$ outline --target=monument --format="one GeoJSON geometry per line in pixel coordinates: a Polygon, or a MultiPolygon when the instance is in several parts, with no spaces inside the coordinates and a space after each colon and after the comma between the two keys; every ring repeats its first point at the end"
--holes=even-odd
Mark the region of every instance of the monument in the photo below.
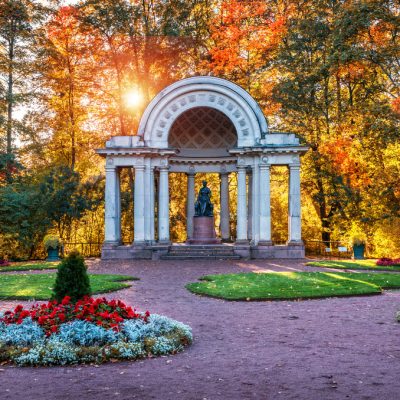
{"type": "Polygon", "coordinates": [[[300,166],[301,157],[308,149],[294,133],[271,131],[260,107],[248,92],[232,82],[211,76],[196,76],[175,82],[158,93],[143,112],[137,132],[131,136],[113,136],[107,142],[105,148],[96,151],[105,158],[105,236],[102,251],[102,259],[157,259],[176,251],[186,251],[191,248],[197,249],[189,243],[217,242],[210,189],[204,184],[196,200],[195,189],[196,174],[217,173],[220,181],[218,210],[220,225],[217,231],[222,241],[231,243],[212,246],[232,250],[236,256],[248,258],[303,258],[305,253],[301,233],[301,211],[300,166]],[[273,243],[271,224],[271,195],[270,190],[271,172],[277,166],[286,167],[289,175],[288,190],[288,207],[285,213],[273,217],[288,220],[287,241],[285,245],[273,243]],[[170,184],[171,174],[185,174],[187,178],[186,236],[188,245],[172,243],[170,233],[170,184]],[[120,172],[128,168],[134,177],[133,202],[133,242],[122,244],[121,225],[121,195],[120,172]],[[230,205],[230,180],[236,195],[235,208],[230,205]]]}
{"type": "Polygon", "coordinates": [[[216,237],[214,222],[213,205],[211,202],[211,190],[207,186],[207,182],[203,180],[202,185],[203,185],[199,192],[196,202],[194,206],[195,210],[195,214],[193,218],[193,237],[187,240],[187,243],[192,244],[220,244],[222,240],[216,237]]]}

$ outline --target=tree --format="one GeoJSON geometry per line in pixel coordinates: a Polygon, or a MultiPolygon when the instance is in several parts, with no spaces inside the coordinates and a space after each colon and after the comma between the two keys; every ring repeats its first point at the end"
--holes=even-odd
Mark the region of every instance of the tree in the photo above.
{"type": "Polygon", "coordinates": [[[286,28],[285,23],[286,17],[275,5],[260,1],[222,0],[216,9],[216,14],[209,20],[210,32],[209,59],[203,64],[206,70],[210,70],[216,75],[233,81],[247,90],[269,111],[272,105],[269,100],[273,84],[273,75],[266,74],[266,70],[274,55],[279,45],[286,28]]]}
{"type": "Polygon", "coordinates": [[[33,56],[35,52],[35,26],[44,16],[44,9],[33,2],[28,0],[0,0],[0,87],[1,101],[5,105],[1,108],[6,110],[5,126],[6,134],[6,153],[11,154],[13,145],[15,124],[13,112],[16,106],[26,101],[30,90],[28,83],[28,79],[34,72],[33,56]]]}
{"type": "Polygon", "coordinates": [[[281,105],[279,115],[282,127],[296,132],[305,139],[311,150],[305,157],[303,180],[307,193],[311,196],[322,223],[322,240],[329,241],[335,229],[338,233],[348,228],[352,220],[371,221],[379,217],[379,211],[373,216],[370,207],[372,190],[376,201],[387,203],[387,196],[377,195],[377,187],[383,187],[375,171],[384,169],[381,160],[381,151],[392,141],[398,139],[398,125],[390,108],[390,99],[387,92],[389,75],[377,70],[377,62],[372,59],[380,60],[380,66],[393,61],[393,53],[389,56],[377,50],[374,37],[377,30],[385,37],[391,37],[392,50],[399,47],[391,25],[386,26],[384,21],[393,20],[395,11],[388,2],[371,2],[348,4],[344,2],[309,1],[296,8],[293,17],[288,19],[288,29],[277,54],[276,65],[280,72],[279,80],[274,89],[274,100],[281,105]]]}
{"type": "Polygon", "coordinates": [[[53,290],[53,298],[60,303],[66,296],[69,296],[71,301],[74,303],[86,296],[91,296],[91,290],[89,278],[87,272],[87,268],[85,264],[84,259],[78,252],[74,251],[69,254],[60,264],[58,268],[55,284],[53,290]]]}
{"type": "Polygon", "coordinates": [[[94,209],[100,201],[88,193],[93,192],[93,186],[89,183],[81,184],[79,174],[66,167],[56,167],[40,177],[29,175],[21,176],[11,184],[0,187],[0,236],[1,234],[10,250],[2,249],[11,256],[14,248],[16,254],[32,257],[40,244],[47,231],[52,228],[57,230],[59,235],[64,239],[69,239],[72,222],[81,218],[86,211],[94,209]]]}

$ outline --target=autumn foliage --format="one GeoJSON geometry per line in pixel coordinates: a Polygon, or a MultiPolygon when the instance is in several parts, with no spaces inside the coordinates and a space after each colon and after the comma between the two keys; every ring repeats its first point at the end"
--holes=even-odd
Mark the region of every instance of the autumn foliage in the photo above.
{"type": "MultiPolygon", "coordinates": [[[[295,132],[310,149],[302,161],[302,187],[304,240],[344,240],[354,222],[366,233],[375,252],[382,248],[400,249],[399,236],[395,228],[400,220],[399,120],[400,116],[400,47],[398,7],[390,0],[360,2],[224,0],[214,2],[191,0],[141,2],[124,0],[80,1],[73,5],[43,9],[39,2],[15,0],[0,5],[1,78],[10,84],[0,102],[0,149],[9,156],[13,155],[23,168],[14,168],[14,162],[0,163],[0,202],[14,205],[0,209],[0,249],[14,249],[13,253],[37,254],[42,232],[33,211],[26,218],[24,207],[18,205],[33,203],[31,195],[40,186],[39,182],[55,167],[64,166],[78,173],[81,179],[80,194],[90,199],[86,212],[72,213],[48,225],[66,241],[102,243],[103,237],[103,167],[95,152],[110,136],[136,134],[140,117],[146,106],[163,87],[179,79],[200,74],[209,74],[231,80],[243,87],[258,101],[268,119],[270,131],[295,132]],[[15,212],[14,221],[29,220],[27,232],[9,232],[7,216],[15,212]],[[6,22],[18,20],[15,43],[9,40],[12,34],[6,22]],[[125,100],[132,91],[140,93],[140,100],[133,107],[125,100]],[[32,236],[35,225],[40,234],[23,247],[19,244],[32,236]],[[21,118],[14,116],[17,105],[27,111],[21,118]],[[25,78],[9,80],[12,76],[25,78]]],[[[286,214],[288,197],[279,188],[287,184],[287,172],[277,168],[272,176],[273,235],[280,242],[287,240],[286,214]]],[[[185,241],[185,216],[184,209],[186,177],[175,173],[169,186],[175,189],[171,199],[171,238],[185,241]]],[[[122,188],[122,237],[127,242],[132,242],[133,171],[123,171],[121,176],[122,188]]],[[[231,232],[235,232],[235,176],[230,176],[231,232]]],[[[218,192],[218,176],[209,176],[214,192],[218,192]]]]}

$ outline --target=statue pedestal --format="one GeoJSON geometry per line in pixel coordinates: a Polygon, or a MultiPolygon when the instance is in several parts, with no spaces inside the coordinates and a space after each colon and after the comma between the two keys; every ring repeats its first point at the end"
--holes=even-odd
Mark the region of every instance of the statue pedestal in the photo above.
{"type": "Polygon", "coordinates": [[[220,244],[222,239],[217,238],[216,235],[214,225],[214,217],[206,217],[195,216],[193,219],[193,237],[186,242],[192,244],[220,244]]]}

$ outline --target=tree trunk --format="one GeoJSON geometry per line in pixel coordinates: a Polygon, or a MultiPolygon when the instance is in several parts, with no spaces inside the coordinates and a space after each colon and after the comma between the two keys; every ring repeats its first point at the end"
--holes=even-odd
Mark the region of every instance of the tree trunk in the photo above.
{"type": "MultiPolygon", "coordinates": [[[[9,41],[8,58],[9,56],[8,63],[8,76],[7,99],[7,153],[8,155],[12,154],[12,139],[13,117],[13,72],[14,50],[14,34],[12,33],[9,41]]],[[[14,26],[11,26],[12,31],[14,26]]]]}

